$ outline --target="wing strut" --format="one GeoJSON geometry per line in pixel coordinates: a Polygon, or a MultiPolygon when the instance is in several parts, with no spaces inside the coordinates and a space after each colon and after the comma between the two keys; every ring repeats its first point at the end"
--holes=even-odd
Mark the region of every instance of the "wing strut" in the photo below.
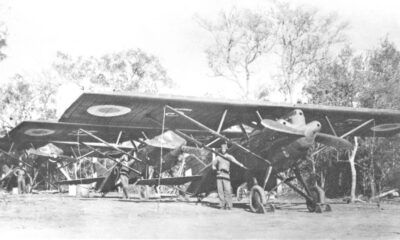
{"type": "Polygon", "coordinates": [[[244,124],[240,123],[239,126],[241,130],[245,136],[247,140],[249,140],[249,136],[247,132],[246,131],[246,130],[243,125],[244,124]]]}
{"type": "MultiPolygon", "coordinates": [[[[247,168],[242,164],[238,162],[235,162],[231,161],[231,159],[224,157],[222,154],[197,140],[193,137],[187,135],[179,130],[175,129],[165,128],[172,131],[176,134],[189,141],[193,143],[206,149],[207,150],[212,152],[232,163],[237,165],[242,168],[247,170],[247,168]]],[[[160,125],[162,125],[159,121],[150,116],[147,116],[147,118],[160,125]]]]}
{"type": "Polygon", "coordinates": [[[247,153],[271,165],[271,162],[254,153],[248,149],[237,143],[232,141],[228,138],[215,131],[211,129],[199,122],[189,117],[183,113],[178,111],[171,107],[167,105],[166,104],[166,108],[170,109],[172,111],[182,117],[193,123],[199,127],[209,132],[213,135],[220,138],[229,143],[237,147],[247,153]]]}
{"type": "Polygon", "coordinates": [[[334,135],[337,136],[337,134],[332,124],[331,123],[331,122],[328,117],[329,116],[325,116],[325,118],[327,121],[327,122],[331,129],[334,135]]]}
{"type": "MultiPolygon", "coordinates": [[[[90,149],[96,152],[104,157],[105,157],[112,160],[113,161],[117,163],[118,163],[120,162],[116,159],[112,157],[107,154],[103,153],[100,151],[82,142],[80,142],[81,144],[90,149]]],[[[137,173],[137,174],[141,174],[142,173],[137,170],[128,166],[125,166],[129,169],[137,173]]]]}
{"type": "MultiPolygon", "coordinates": [[[[219,133],[221,132],[223,124],[225,120],[226,115],[228,110],[226,108],[221,118],[221,120],[218,128],[217,131],[219,133]]],[[[214,144],[220,140],[220,138],[218,137],[216,138],[212,141],[205,146],[210,146],[214,144]]]]}
{"type": "Polygon", "coordinates": [[[245,169],[247,169],[244,165],[239,162],[232,161],[231,159],[227,158],[223,155],[217,151],[209,147],[197,140],[193,138],[178,130],[173,130],[175,133],[189,141],[193,142],[193,143],[202,147],[208,150],[229,161],[245,169]]]}
{"type": "Polygon", "coordinates": [[[119,144],[120,142],[121,136],[122,138],[123,131],[120,131],[116,141],[116,144],[119,144]]]}
{"type": "MultiPolygon", "coordinates": [[[[129,153],[124,151],[117,147],[107,142],[99,137],[98,137],[91,133],[82,129],[79,129],[79,131],[81,131],[86,134],[101,142],[107,146],[114,149],[115,150],[121,153],[126,154],[137,161],[142,162],[142,160],[136,157],[129,153]]],[[[101,152],[94,149],[95,148],[90,147],[90,149],[97,151],[95,152],[101,152]]],[[[85,144],[83,145],[87,146],[89,145],[85,144]]]]}
{"type": "Polygon", "coordinates": [[[217,132],[220,133],[224,122],[225,120],[225,118],[227,114],[228,110],[226,108],[225,110],[221,118],[221,119],[217,132]]]}

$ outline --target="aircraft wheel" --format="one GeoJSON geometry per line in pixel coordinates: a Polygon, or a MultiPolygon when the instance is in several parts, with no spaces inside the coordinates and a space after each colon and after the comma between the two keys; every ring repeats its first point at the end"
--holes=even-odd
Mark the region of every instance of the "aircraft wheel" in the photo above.
{"type": "Polygon", "coordinates": [[[140,198],[143,200],[148,200],[149,198],[149,191],[148,186],[143,186],[145,187],[141,188],[140,193],[140,198]]]}
{"type": "Polygon", "coordinates": [[[307,209],[311,212],[321,212],[321,209],[320,204],[323,204],[324,202],[324,196],[325,198],[324,191],[319,187],[313,187],[310,189],[311,197],[314,200],[312,201],[308,200],[306,201],[307,209]]]}
{"type": "Polygon", "coordinates": [[[275,206],[272,204],[270,204],[267,210],[267,212],[275,212],[275,206]]]}
{"type": "Polygon", "coordinates": [[[236,195],[237,201],[241,202],[240,201],[244,198],[245,195],[246,197],[246,188],[244,187],[240,186],[237,188],[236,195]]]}
{"type": "Polygon", "coordinates": [[[252,187],[250,191],[250,208],[252,212],[259,213],[264,213],[266,212],[264,206],[266,204],[266,200],[264,190],[258,185],[256,185],[252,187]]]}
{"type": "Polygon", "coordinates": [[[327,212],[331,212],[332,210],[331,206],[328,204],[326,204],[325,207],[325,211],[327,212]]]}

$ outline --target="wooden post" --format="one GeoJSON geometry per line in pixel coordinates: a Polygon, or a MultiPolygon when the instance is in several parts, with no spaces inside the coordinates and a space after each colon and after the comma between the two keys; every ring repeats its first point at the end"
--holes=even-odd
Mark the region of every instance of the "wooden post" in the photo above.
{"type": "Polygon", "coordinates": [[[351,153],[349,156],[349,159],[351,171],[352,180],[351,183],[351,196],[350,201],[353,202],[357,199],[356,198],[355,191],[356,193],[356,187],[357,175],[355,167],[355,158],[358,147],[358,138],[356,137],[354,137],[354,142],[355,142],[353,151],[351,153]]]}

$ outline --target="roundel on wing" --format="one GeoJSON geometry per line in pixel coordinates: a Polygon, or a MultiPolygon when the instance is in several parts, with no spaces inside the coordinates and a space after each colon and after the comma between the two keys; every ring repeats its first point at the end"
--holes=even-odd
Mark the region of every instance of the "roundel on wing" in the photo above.
{"type": "Polygon", "coordinates": [[[372,127],[371,130],[377,132],[388,132],[398,130],[400,129],[400,124],[398,123],[392,123],[388,124],[383,124],[372,127]]]}
{"type": "Polygon", "coordinates": [[[122,106],[114,105],[95,105],[97,106],[92,106],[87,109],[87,112],[92,115],[94,116],[103,117],[112,117],[124,115],[130,112],[131,110],[130,108],[122,106]]]}
{"type": "Polygon", "coordinates": [[[55,131],[54,130],[46,129],[29,129],[25,131],[24,134],[29,136],[36,137],[47,136],[55,133],[55,131]]]}

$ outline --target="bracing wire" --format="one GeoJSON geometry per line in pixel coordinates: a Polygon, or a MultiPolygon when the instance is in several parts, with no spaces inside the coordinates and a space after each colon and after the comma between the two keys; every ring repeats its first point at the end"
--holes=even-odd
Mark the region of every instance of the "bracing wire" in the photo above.
{"type": "MultiPolygon", "coordinates": [[[[164,140],[165,122],[165,116],[166,108],[164,105],[163,110],[162,127],[161,136],[160,153],[160,165],[159,169],[158,184],[159,189],[160,191],[161,175],[162,171],[163,153],[163,144],[164,140]]],[[[159,210],[159,206],[160,200],[162,198],[159,198],[157,209],[158,210],[159,210]]],[[[160,192],[159,194],[161,194],[160,192]]]]}

